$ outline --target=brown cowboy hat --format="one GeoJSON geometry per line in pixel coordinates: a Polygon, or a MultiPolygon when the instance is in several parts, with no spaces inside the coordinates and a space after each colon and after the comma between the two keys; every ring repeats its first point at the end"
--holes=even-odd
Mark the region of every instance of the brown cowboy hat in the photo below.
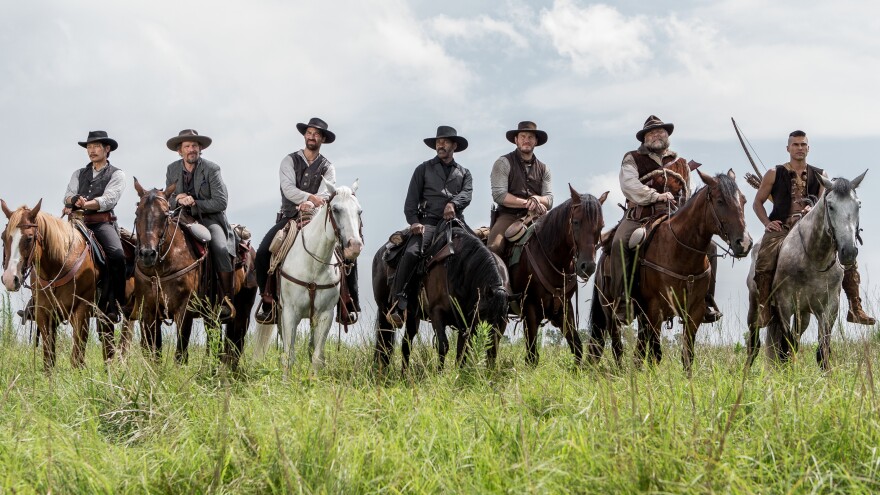
{"type": "Polygon", "coordinates": [[[536,123],[529,121],[523,121],[518,124],[517,129],[506,131],[506,137],[508,141],[515,144],[515,139],[519,132],[531,132],[536,136],[537,142],[537,146],[541,146],[547,142],[548,136],[546,132],[538,129],[536,123]]]}
{"type": "Polygon", "coordinates": [[[304,135],[306,131],[310,126],[321,131],[324,137],[324,143],[329,144],[335,141],[336,137],[334,133],[328,130],[328,124],[323,120],[313,116],[308,123],[300,123],[296,124],[296,127],[300,133],[304,135]]]}
{"type": "Polygon", "coordinates": [[[91,131],[89,132],[86,140],[82,142],[77,142],[81,147],[86,148],[89,143],[96,142],[101,142],[102,144],[109,145],[112,151],[118,149],[118,143],[114,140],[108,137],[107,131],[96,130],[98,131],[91,131]]]}
{"type": "Polygon", "coordinates": [[[206,149],[212,143],[212,139],[207,136],[199,135],[197,131],[193,129],[184,129],[175,137],[169,139],[166,144],[168,148],[173,151],[177,151],[181,143],[186,141],[190,141],[198,143],[202,149],[206,149]]]}
{"type": "Polygon", "coordinates": [[[455,151],[460,152],[468,148],[468,141],[463,137],[457,135],[457,131],[453,127],[440,125],[437,129],[436,137],[430,137],[424,139],[425,144],[432,149],[436,149],[436,141],[440,138],[445,138],[455,142],[457,146],[455,151]]]}
{"type": "Polygon", "coordinates": [[[637,132],[636,136],[639,142],[644,142],[644,135],[653,129],[662,128],[666,129],[669,135],[673,134],[674,124],[670,123],[665,123],[655,115],[650,115],[645,121],[643,129],[637,132]]]}

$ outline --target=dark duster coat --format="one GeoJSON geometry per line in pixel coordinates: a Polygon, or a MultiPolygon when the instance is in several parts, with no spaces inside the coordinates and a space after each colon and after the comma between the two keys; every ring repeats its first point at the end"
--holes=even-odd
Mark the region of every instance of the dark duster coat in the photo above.
{"type": "Polygon", "coordinates": [[[435,225],[442,221],[444,209],[447,203],[453,203],[458,218],[464,222],[463,211],[470,203],[472,199],[472,178],[469,171],[454,161],[449,165],[445,165],[436,157],[431,160],[421,163],[415,170],[411,179],[404,207],[404,213],[408,224],[419,223],[430,225],[435,225]],[[451,167],[447,178],[446,167],[451,167]],[[419,208],[422,204],[422,212],[419,216],[419,208]]]}
{"type": "MultiPolygon", "coordinates": [[[[228,201],[227,190],[222,178],[220,167],[215,163],[201,158],[195,170],[195,174],[193,178],[195,204],[189,207],[193,217],[200,220],[221,225],[227,236],[227,249],[231,256],[236,256],[234,236],[225,213],[228,201]]],[[[182,159],[168,164],[166,178],[166,187],[176,183],[175,192],[169,200],[171,208],[177,208],[176,195],[185,192],[183,177],[184,164],[182,159]]]]}

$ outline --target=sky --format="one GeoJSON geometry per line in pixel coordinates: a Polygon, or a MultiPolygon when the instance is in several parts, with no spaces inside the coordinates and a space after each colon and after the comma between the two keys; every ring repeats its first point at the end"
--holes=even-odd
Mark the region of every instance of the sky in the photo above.
{"type": "MultiPolygon", "coordinates": [[[[620,219],[618,173],[622,156],[639,145],[634,136],[651,113],[675,125],[670,147],[715,175],[732,168],[739,177],[751,170],[729,122],[734,116],[760,158],[759,168],[786,162],[786,137],[794,128],[807,131],[812,149],[807,161],[849,179],[870,168],[878,140],[876,88],[880,87],[880,5],[865,2],[717,1],[644,2],[528,1],[352,1],[294,2],[277,0],[172,2],[163,0],[119,2],[33,0],[0,4],[0,140],[5,150],[0,195],[11,207],[43,200],[57,214],[69,176],[88,161],[78,144],[90,130],[103,129],[120,143],[110,161],[128,174],[129,184],[117,209],[121,225],[131,229],[136,198],[131,176],[147,187],[162,186],[166,165],[178,158],[164,143],[183,128],[193,128],[215,140],[203,156],[221,165],[229,193],[229,220],[248,225],[258,239],[268,230],[279,207],[278,167],[283,156],[304,146],[295,124],[316,116],[325,119],[338,139],[321,150],[336,166],[338,183],[360,181],[366,248],[360,265],[362,300],[374,308],[369,282],[369,259],[391,232],[405,225],[402,208],[412,169],[434,155],[421,140],[434,135],[438,125],[451,125],[471,143],[456,159],[474,174],[474,200],[464,214],[471,225],[487,225],[491,201],[488,178],[493,160],[514,148],[503,136],[521,120],[533,120],[550,138],[536,153],[552,170],[554,192],[560,200],[567,196],[567,185],[595,195],[612,191],[604,207],[606,225],[620,219]]],[[[718,298],[727,319],[723,339],[736,342],[745,328],[747,261],[720,260],[718,298]]],[[[871,248],[879,243],[875,190],[880,171],[872,171],[860,187],[865,245],[858,257],[867,301],[878,301],[872,275],[880,261],[871,248]]],[[[753,237],[760,238],[763,229],[749,207],[747,224],[753,237]]],[[[755,192],[740,179],[739,185],[751,203],[755,192]]],[[[582,306],[589,291],[581,290],[582,306]]]]}

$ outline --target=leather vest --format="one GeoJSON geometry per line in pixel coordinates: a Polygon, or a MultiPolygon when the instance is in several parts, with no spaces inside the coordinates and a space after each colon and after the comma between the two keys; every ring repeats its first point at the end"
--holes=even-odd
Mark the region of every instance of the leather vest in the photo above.
{"type": "MultiPolygon", "coordinates": [[[[320,188],[322,178],[327,170],[329,162],[324,156],[319,154],[310,166],[299,153],[295,152],[288,155],[293,161],[294,170],[296,179],[296,187],[301,190],[310,194],[316,194],[320,188]]],[[[288,199],[282,192],[281,196],[282,200],[281,213],[284,217],[292,218],[298,214],[297,205],[288,199]]]]}
{"type": "MultiPolygon", "coordinates": [[[[90,163],[80,171],[78,179],[78,187],[77,194],[89,200],[102,196],[113,175],[118,169],[109,163],[95,176],[93,176],[93,164],[90,163]]],[[[113,210],[109,210],[109,213],[113,214],[113,210]]]]}
{"type": "MultiPolygon", "coordinates": [[[[768,218],[772,221],[778,220],[785,223],[791,213],[792,207],[792,173],[783,165],[777,165],[775,169],[776,173],[774,184],[771,190],[771,196],[773,199],[773,208],[768,218]]],[[[823,173],[823,170],[811,165],[807,165],[807,195],[818,196],[821,184],[817,177],[823,173]]]]}
{"type": "MultiPolygon", "coordinates": [[[[528,171],[522,162],[517,151],[515,150],[505,156],[510,165],[510,171],[508,175],[508,185],[507,192],[512,195],[522,199],[535,195],[541,195],[543,182],[546,172],[546,165],[533,155],[535,162],[528,171]]],[[[509,213],[517,215],[524,215],[528,212],[528,208],[513,208],[501,205],[498,205],[498,210],[503,213],[509,213]]]]}

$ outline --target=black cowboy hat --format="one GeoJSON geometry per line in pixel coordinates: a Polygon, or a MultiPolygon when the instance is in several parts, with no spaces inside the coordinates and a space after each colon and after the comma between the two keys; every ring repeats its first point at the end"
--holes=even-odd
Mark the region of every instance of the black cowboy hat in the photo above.
{"type": "Polygon", "coordinates": [[[442,138],[448,139],[456,143],[457,147],[455,151],[460,152],[468,148],[468,141],[463,137],[457,135],[457,131],[453,127],[440,125],[437,129],[436,137],[430,137],[424,139],[425,144],[432,149],[436,149],[436,143],[437,139],[442,138]]]}
{"type": "Polygon", "coordinates": [[[86,140],[82,142],[77,142],[81,147],[86,148],[89,143],[96,142],[101,142],[102,144],[109,145],[112,151],[118,149],[118,142],[108,137],[107,131],[90,131],[86,140]]]}
{"type": "Polygon", "coordinates": [[[198,143],[202,149],[206,149],[212,143],[212,139],[207,136],[199,135],[197,131],[193,129],[184,129],[175,137],[169,139],[166,144],[168,148],[173,151],[177,151],[181,143],[186,141],[190,141],[198,143]]]}
{"type": "Polygon", "coordinates": [[[537,146],[541,146],[547,142],[548,136],[546,132],[538,129],[536,123],[529,121],[523,121],[518,124],[517,129],[506,131],[506,137],[508,141],[515,144],[515,137],[521,132],[531,132],[536,136],[537,142],[537,146]]]}
{"type": "Polygon", "coordinates": [[[651,114],[645,121],[643,129],[637,132],[636,136],[639,142],[644,142],[644,135],[653,129],[662,128],[666,129],[669,135],[673,134],[674,124],[670,123],[665,123],[656,116],[651,114]]]}
{"type": "Polygon", "coordinates": [[[312,117],[307,124],[301,123],[296,124],[296,127],[301,134],[305,135],[307,128],[312,127],[321,131],[324,137],[324,143],[329,144],[334,142],[336,137],[334,133],[328,130],[328,124],[320,118],[312,117]]]}

